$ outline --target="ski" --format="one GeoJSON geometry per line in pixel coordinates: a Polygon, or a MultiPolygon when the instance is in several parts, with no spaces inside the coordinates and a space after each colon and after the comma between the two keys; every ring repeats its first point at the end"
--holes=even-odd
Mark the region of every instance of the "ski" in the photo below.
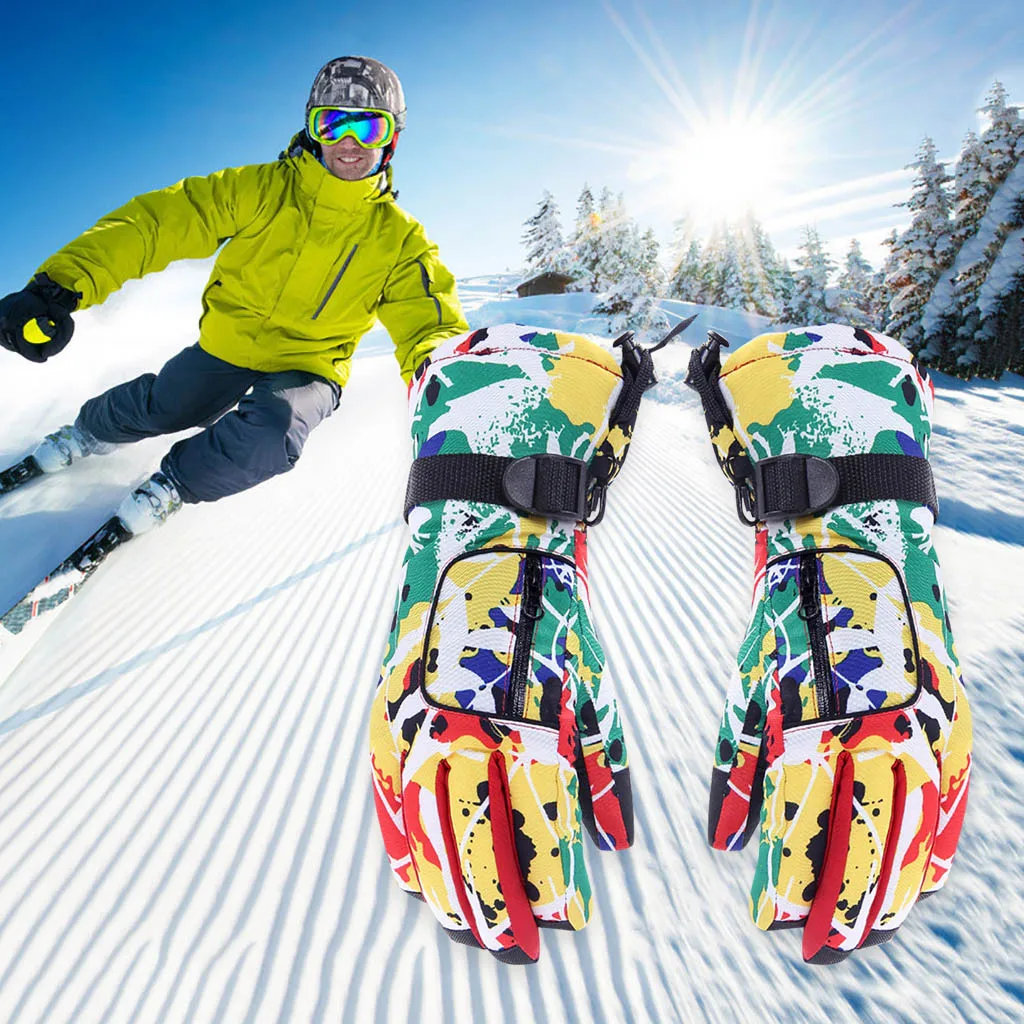
{"type": "Polygon", "coordinates": [[[118,516],[113,515],[38,584],[0,618],[0,684],[2,684],[68,600],[75,595],[111,552],[133,536],[118,516]]]}
{"type": "Polygon", "coordinates": [[[23,459],[0,472],[0,496],[4,496],[24,484],[38,477],[43,475],[43,470],[33,455],[28,455],[23,459]]]}

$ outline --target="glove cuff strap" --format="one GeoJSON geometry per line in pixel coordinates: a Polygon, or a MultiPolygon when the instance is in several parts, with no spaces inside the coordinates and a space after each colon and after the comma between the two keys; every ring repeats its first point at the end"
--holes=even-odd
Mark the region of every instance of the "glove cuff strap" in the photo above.
{"type": "Polygon", "coordinates": [[[867,453],[829,458],[798,454],[766,458],[754,462],[744,459],[745,466],[733,466],[740,518],[750,522],[815,515],[840,505],[883,500],[904,500],[927,506],[937,518],[939,507],[931,468],[926,458],[899,454],[867,453]]]}
{"type": "Polygon", "coordinates": [[[30,287],[35,293],[44,299],[61,307],[69,314],[75,311],[82,297],[82,293],[68,289],[53,280],[45,273],[38,273],[33,277],[30,287]]]}
{"type": "Polygon", "coordinates": [[[517,459],[483,454],[455,454],[420,457],[414,460],[409,476],[404,511],[406,521],[413,506],[441,500],[464,500],[505,506],[523,514],[572,521],[586,521],[591,513],[595,490],[587,462],[556,454],[537,454],[517,459]]]}

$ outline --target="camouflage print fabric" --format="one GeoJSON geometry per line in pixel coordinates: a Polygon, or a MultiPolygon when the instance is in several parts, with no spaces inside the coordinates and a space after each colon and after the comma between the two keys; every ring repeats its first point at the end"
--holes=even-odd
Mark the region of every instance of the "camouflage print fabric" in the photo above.
{"type": "MultiPolygon", "coordinates": [[[[586,527],[582,524],[525,515],[499,505],[450,500],[414,506],[409,515],[410,540],[372,716],[370,739],[377,812],[391,866],[401,887],[422,897],[453,938],[484,947],[508,963],[530,962],[539,956],[538,924],[579,929],[592,914],[592,894],[583,853],[582,825],[601,849],[624,849],[632,839],[632,808],[626,750],[614,696],[602,674],[604,656],[593,625],[587,587],[586,527]]],[[[609,416],[623,384],[614,355],[582,336],[508,324],[443,341],[411,383],[410,404],[415,456],[481,453],[515,458],[553,452],[617,470],[629,441],[630,428],[609,430],[609,416]]]]}
{"type": "MultiPolygon", "coordinates": [[[[837,506],[822,514],[757,524],[754,604],[721,724],[711,791],[709,838],[718,849],[739,849],[760,825],[759,855],[751,897],[752,916],[761,929],[804,926],[803,957],[815,963],[835,963],[856,948],[890,939],[920,896],[944,885],[964,819],[971,759],[971,719],[952,636],[928,506],[889,499],[837,506]]],[[[726,358],[717,383],[733,423],[711,430],[718,457],[727,471],[743,453],[753,461],[795,452],[825,458],[875,452],[928,458],[934,392],[930,381],[903,345],[885,336],[829,324],[756,337],[726,358]]]]}
{"type": "Polygon", "coordinates": [[[395,116],[397,131],[403,130],[406,122],[406,106],[401,84],[397,76],[391,69],[372,58],[356,56],[334,58],[322,67],[315,78],[306,107],[307,120],[310,110],[319,106],[333,106],[357,109],[369,108],[388,111],[395,116]]]}

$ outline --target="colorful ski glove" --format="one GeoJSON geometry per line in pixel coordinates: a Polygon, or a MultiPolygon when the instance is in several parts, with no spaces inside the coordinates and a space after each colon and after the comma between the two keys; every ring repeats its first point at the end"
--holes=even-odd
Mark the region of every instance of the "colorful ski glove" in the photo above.
{"type": "Polygon", "coordinates": [[[839,962],[855,949],[891,939],[919,896],[935,892],[945,883],[963,822],[971,760],[971,719],[953,641],[932,533],[937,505],[927,460],[934,392],[930,381],[907,350],[891,338],[848,327],[829,325],[761,335],[719,362],[720,336],[713,334],[691,357],[688,381],[700,394],[718,461],[736,489],[740,518],[756,526],[754,603],[722,721],[711,784],[709,840],[718,849],[741,849],[760,823],[759,857],[751,895],[752,917],[763,930],[803,926],[803,959],[818,964],[839,962]]]}
{"type": "Polygon", "coordinates": [[[372,716],[370,739],[377,812],[391,866],[402,889],[422,897],[454,940],[485,948],[506,963],[532,963],[540,951],[538,926],[582,929],[592,913],[592,895],[583,855],[582,823],[600,849],[623,850],[632,842],[633,814],[626,751],[611,683],[600,680],[605,659],[593,625],[588,594],[585,522],[601,518],[604,491],[626,455],[641,393],[652,381],[649,353],[624,340],[622,368],[610,352],[580,336],[507,324],[445,340],[417,371],[409,393],[415,456],[405,507],[411,536],[372,716]]]}
{"type": "Polygon", "coordinates": [[[74,322],[71,315],[81,298],[80,294],[69,290],[53,281],[45,274],[37,274],[24,289],[0,299],[0,345],[34,362],[44,362],[64,349],[71,339],[74,329],[74,322]]]}

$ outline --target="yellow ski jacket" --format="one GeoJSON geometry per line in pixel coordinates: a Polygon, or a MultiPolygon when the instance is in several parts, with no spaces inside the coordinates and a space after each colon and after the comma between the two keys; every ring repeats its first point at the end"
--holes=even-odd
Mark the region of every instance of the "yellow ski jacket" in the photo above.
{"type": "Polygon", "coordinates": [[[140,195],[110,214],[47,260],[39,269],[61,285],[81,293],[79,310],[100,303],[128,280],[161,270],[176,259],[209,257],[223,244],[202,298],[199,343],[205,351],[232,364],[260,371],[306,370],[346,385],[355,346],[379,317],[392,338],[403,378],[408,382],[420,361],[443,339],[467,330],[452,276],[418,221],[395,204],[388,172],[358,182],[335,178],[310,152],[294,148],[276,162],[227,169],[204,177],[190,177],[168,188],[140,195]]]}

